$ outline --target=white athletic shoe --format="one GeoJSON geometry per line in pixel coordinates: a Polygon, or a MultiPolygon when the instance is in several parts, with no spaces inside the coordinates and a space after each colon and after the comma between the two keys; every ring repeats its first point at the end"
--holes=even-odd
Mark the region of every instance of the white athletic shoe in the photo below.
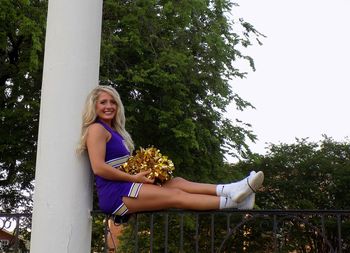
{"type": "MultiPolygon", "coordinates": [[[[242,180],[236,183],[231,184],[229,196],[232,200],[233,201],[239,204],[240,203],[253,193],[255,193],[262,185],[264,178],[264,172],[260,171],[256,173],[252,171],[249,176],[242,180]]],[[[255,195],[254,198],[255,200],[255,195]]]]}
{"type": "Polygon", "coordinates": [[[253,209],[255,202],[255,193],[252,193],[240,203],[237,205],[237,209],[242,210],[249,210],[253,209]]]}

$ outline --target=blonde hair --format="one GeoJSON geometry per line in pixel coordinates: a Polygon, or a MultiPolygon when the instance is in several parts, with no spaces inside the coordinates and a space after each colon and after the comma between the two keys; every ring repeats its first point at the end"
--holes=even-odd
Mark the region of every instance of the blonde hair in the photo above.
{"type": "Polygon", "coordinates": [[[125,126],[125,119],[124,108],[119,94],[113,87],[109,86],[99,85],[92,90],[89,94],[86,100],[84,109],[82,117],[82,127],[81,131],[80,142],[77,150],[79,154],[80,153],[87,149],[86,145],[86,141],[88,129],[89,126],[95,122],[97,118],[96,109],[96,103],[99,96],[101,92],[105,92],[112,96],[115,101],[117,105],[117,110],[116,115],[112,121],[111,127],[121,135],[124,139],[129,149],[130,153],[132,153],[134,149],[134,145],[130,134],[126,131],[125,126]]]}

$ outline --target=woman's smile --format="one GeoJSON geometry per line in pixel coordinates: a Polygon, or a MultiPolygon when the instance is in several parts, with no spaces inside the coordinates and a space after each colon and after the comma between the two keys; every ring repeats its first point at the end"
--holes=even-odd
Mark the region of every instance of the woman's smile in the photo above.
{"type": "Polygon", "coordinates": [[[96,113],[99,118],[105,122],[109,124],[110,124],[116,114],[117,106],[116,102],[112,96],[106,92],[101,92],[98,97],[96,105],[96,113]]]}

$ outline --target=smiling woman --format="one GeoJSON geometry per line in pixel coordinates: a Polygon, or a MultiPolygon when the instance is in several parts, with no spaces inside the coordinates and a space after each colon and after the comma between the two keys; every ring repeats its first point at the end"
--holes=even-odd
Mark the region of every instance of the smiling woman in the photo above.
{"type": "Polygon", "coordinates": [[[115,115],[117,107],[116,103],[114,99],[111,95],[106,92],[102,92],[99,94],[99,98],[96,104],[96,113],[99,118],[104,122],[110,126],[115,115]]]}
{"type": "Polygon", "coordinates": [[[149,171],[142,171],[135,174],[129,174],[122,170],[121,166],[128,161],[134,149],[133,141],[125,128],[125,121],[124,108],[118,93],[114,88],[107,86],[99,86],[92,90],[87,99],[83,119],[81,141],[79,151],[87,150],[93,172],[95,176],[96,187],[101,210],[108,214],[123,215],[136,212],[158,210],[168,208],[175,208],[199,210],[208,210],[229,208],[252,209],[255,202],[255,191],[261,187],[265,176],[262,171],[257,172],[253,171],[243,180],[229,184],[221,185],[208,184],[192,182],[179,177],[171,178],[161,186],[154,184],[155,180],[148,177],[149,171]]]}
{"type": "Polygon", "coordinates": [[[86,101],[85,110],[83,114],[83,119],[82,132],[80,144],[78,150],[83,151],[86,147],[86,140],[89,127],[98,119],[106,124],[120,134],[124,140],[129,150],[133,150],[134,146],[133,142],[129,134],[125,129],[125,120],[124,107],[122,103],[121,99],[118,93],[112,87],[106,86],[99,86],[92,90],[89,95],[86,101]]]}

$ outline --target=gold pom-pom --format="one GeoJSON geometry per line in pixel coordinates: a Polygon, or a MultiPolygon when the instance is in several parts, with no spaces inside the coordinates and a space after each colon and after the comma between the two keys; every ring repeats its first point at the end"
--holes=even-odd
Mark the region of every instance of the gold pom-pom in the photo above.
{"type": "Polygon", "coordinates": [[[151,179],[155,179],[155,184],[161,185],[172,178],[172,173],[175,168],[173,163],[167,156],[163,156],[157,148],[151,147],[145,149],[141,147],[140,150],[137,150],[135,155],[130,157],[126,163],[121,166],[121,170],[125,172],[133,175],[143,171],[151,170],[151,172],[146,176],[151,179]]]}

